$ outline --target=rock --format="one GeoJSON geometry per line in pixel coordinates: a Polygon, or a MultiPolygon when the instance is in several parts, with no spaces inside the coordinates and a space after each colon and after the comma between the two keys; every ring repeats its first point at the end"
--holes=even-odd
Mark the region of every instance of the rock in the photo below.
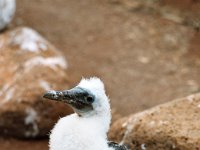
{"type": "Polygon", "coordinates": [[[189,26],[197,30],[198,31],[200,27],[200,14],[199,10],[200,8],[200,4],[198,0],[182,0],[180,6],[180,0],[161,0],[163,1],[155,0],[149,0],[145,1],[137,0],[108,0],[113,3],[119,4],[127,10],[128,10],[131,12],[138,13],[136,12],[145,13],[149,15],[154,15],[161,16],[161,17],[172,21],[181,24],[189,26]]]}
{"type": "Polygon", "coordinates": [[[161,105],[145,111],[122,118],[118,120],[112,125],[111,130],[109,134],[110,139],[119,142],[129,145],[131,149],[138,150],[140,149],[145,150],[153,150],[157,149],[162,150],[169,150],[173,149],[180,150],[189,150],[200,149],[200,94],[196,94],[161,105]]]}
{"type": "Polygon", "coordinates": [[[113,108],[111,112],[112,116],[111,124],[115,122],[117,120],[123,117],[122,116],[122,115],[117,112],[115,108],[113,108]]]}
{"type": "Polygon", "coordinates": [[[4,29],[11,21],[15,13],[15,0],[0,0],[0,30],[4,29]]]}
{"type": "Polygon", "coordinates": [[[49,150],[48,145],[48,139],[32,140],[24,140],[13,138],[0,138],[1,150],[49,150]]]}
{"type": "Polygon", "coordinates": [[[56,89],[60,90],[66,87],[68,83],[68,77],[66,73],[67,63],[60,52],[36,32],[29,28],[24,27],[22,28],[18,28],[12,31],[0,35],[0,106],[0,134],[2,135],[20,137],[24,138],[41,137],[46,136],[59,117],[71,113],[71,109],[63,104],[43,100],[42,97],[45,91],[51,89],[56,89]]]}

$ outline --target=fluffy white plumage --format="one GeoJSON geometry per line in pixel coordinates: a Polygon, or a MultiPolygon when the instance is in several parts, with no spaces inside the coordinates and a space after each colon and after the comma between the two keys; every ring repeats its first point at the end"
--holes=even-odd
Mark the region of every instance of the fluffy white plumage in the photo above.
{"type": "Polygon", "coordinates": [[[114,149],[108,147],[107,140],[107,132],[109,129],[111,118],[111,114],[109,100],[105,93],[104,86],[102,82],[99,78],[93,77],[95,78],[86,79],[82,79],[80,83],[76,86],[78,87],[86,89],[91,92],[95,96],[95,100],[92,105],[93,106],[93,110],[87,113],[83,113],[81,117],[77,114],[75,113],[73,114],[60,119],[53,129],[50,136],[50,143],[49,141],[50,150],[112,150],[114,149]]]}

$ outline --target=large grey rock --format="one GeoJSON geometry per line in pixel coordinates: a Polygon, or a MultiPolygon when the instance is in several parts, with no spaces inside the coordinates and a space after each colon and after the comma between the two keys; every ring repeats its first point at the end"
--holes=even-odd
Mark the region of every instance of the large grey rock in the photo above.
{"type": "Polygon", "coordinates": [[[37,137],[46,136],[47,134],[59,117],[70,113],[72,110],[63,104],[53,102],[45,101],[42,98],[43,93],[47,90],[52,89],[60,89],[67,88],[68,82],[68,77],[66,73],[67,63],[60,52],[56,49],[36,32],[29,28],[19,28],[12,31],[0,35],[0,102],[0,135],[14,136],[19,137],[37,137]]]}
{"type": "Polygon", "coordinates": [[[193,150],[200,149],[200,93],[195,95],[191,95],[187,97],[167,103],[139,113],[131,115],[127,117],[119,119],[113,124],[109,135],[111,139],[129,145],[131,149],[136,150],[170,150],[174,149],[179,150],[193,150]]]}
{"type": "Polygon", "coordinates": [[[15,6],[16,8],[15,0],[0,0],[0,30],[4,29],[11,21],[15,13],[15,6]]]}

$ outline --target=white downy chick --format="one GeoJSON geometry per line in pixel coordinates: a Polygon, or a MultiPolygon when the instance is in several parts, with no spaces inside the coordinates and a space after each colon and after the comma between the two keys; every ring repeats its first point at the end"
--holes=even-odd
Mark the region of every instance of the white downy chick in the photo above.
{"type": "Polygon", "coordinates": [[[66,103],[72,107],[75,113],[60,119],[53,129],[50,135],[50,140],[49,144],[50,150],[126,150],[126,147],[117,144],[113,142],[107,142],[107,133],[109,129],[111,118],[111,112],[110,108],[109,99],[106,95],[103,82],[98,78],[94,77],[87,79],[82,79],[80,83],[75,87],[69,90],[61,91],[49,91],[45,93],[44,97],[49,99],[58,101],[62,101],[66,103]]]}

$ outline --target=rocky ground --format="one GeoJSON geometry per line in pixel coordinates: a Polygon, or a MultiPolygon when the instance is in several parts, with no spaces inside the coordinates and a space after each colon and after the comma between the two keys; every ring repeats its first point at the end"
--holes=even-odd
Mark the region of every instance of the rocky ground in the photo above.
{"type": "Polygon", "coordinates": [[[122,118],[115,122],[112,126],[109,134],[111,139],[120,143],[125,144],[134,150],[169,150],[173,149],[180,150],[189,150],[200,149],[200,125],[199,127],[200,121],[200,115],[199,117],[200,109],[200,94],[194,94],[174,101],[163,104],[142,112],[122,118]]]}
{"type": "Polygon", "coordinates": [[[57,103],[50,101],[46,101],[42,99],[42,95],[48,90],[53,89],[60,89],[67,88],[68,84],[68,76],[66,72],[67,66],[67,62],[60,52],[35,31],[27,27],[21,28],[20,27],[0,35],[1,46],[0,47],[1,52],[0,61],[0,78],[5,80],[0,80],[0,89],[1,87],[0,95],[0,134],[4,135],[24,138],[45,137],[60,116],[66,115],[72,112],[65,104],[57,103]],[[65,85],[61,84],[64,82],[66,83],[65,85]]]}
{"type": "MultiPolygon", "coordinates": [[[[199,51],[200,33],[198,32],[200,19],[198,14],[200,5],[198,0],[162,0],[135,1],[127,0],[123,1],[119,0],[104,0],[100,1],[94,0],[86,0],[82,1],[76,0],[71,1],[55,0],[37,0],[33,1],[25,0],[18,0],[16,14],[13,23],[7,28],[11,29],[20,26],[28,26],[33,28],[40,33],[63,52],[69,63],[69,68],[68,70],[71,86],[78,82],[82,76],[91,76],[96,75],[101,77],[106,84],[107,90],[110,96],[112,105],[116,112],[122,116],[137,112],[179,97],[185,96],[192,93],[198,92],[200,88],[199,71],[200,62],[199,51]]],[[[47,141],[21,141],[1,139],[0,142],[4,150],[9,149],[24,149],[28,150],[34,149],[43,150],[47,149],[47,141]]]]}

